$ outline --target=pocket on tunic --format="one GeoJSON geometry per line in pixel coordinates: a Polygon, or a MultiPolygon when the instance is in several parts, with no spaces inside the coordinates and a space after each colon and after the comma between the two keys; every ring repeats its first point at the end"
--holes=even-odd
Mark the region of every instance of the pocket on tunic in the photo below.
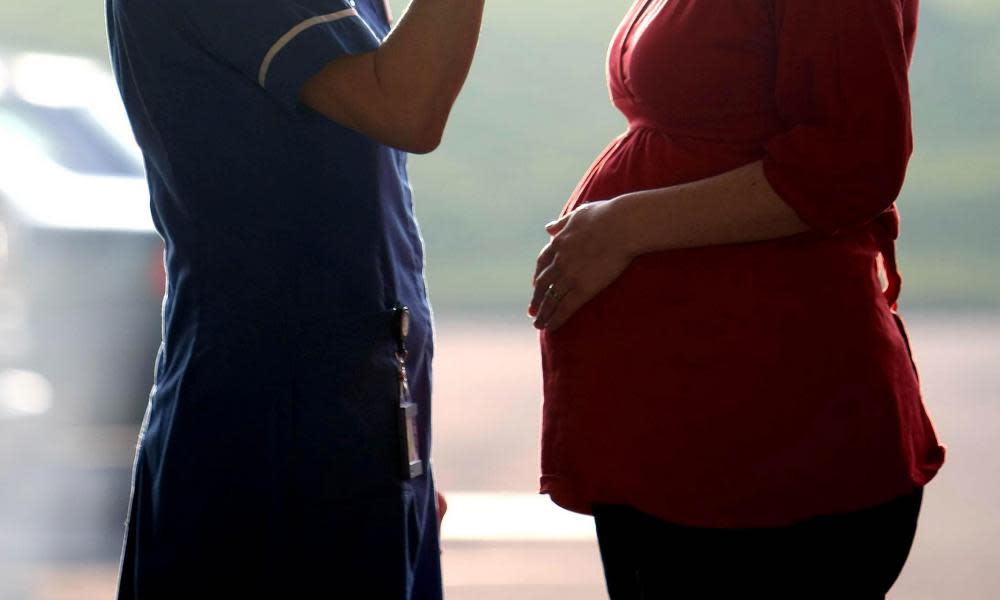
{"type": "Polygon", "coordinates": [[[304,334],[303,348],[298,357],[292,406],[292,438],[299,485],[329,499],[344,498],[399,484],[398,389],[398,376],[392,325],[392,311],[382,311],[331,323],[311,323],[312,331],[304,334]]]}

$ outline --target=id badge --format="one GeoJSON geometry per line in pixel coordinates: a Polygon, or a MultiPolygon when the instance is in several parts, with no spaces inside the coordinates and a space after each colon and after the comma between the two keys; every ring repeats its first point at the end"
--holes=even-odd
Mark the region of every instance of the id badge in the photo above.
{"type": "Polygon", "coordinates": [[[406,367],[407,349],[407,342],[410,325],[410,316],[408,308],[404,306],[397,306],[395,310],[395,332],[397,344],[396,358],[398,365],[399,387],[399,445],[401,449],[402,472],[405,479],[413,479],[424,474],[424,469],[420,453],[418,422],[419,411],[417,404],[413,402],[410,394],[406,367]]]}
{"type": "Polygon", "coordinates": [[[423,465],[419,452],[419,437],[417,420],[419,413],[418,405],[412,401],[407,383],[404,379],[400,384],[400,402],[399,409],[400,421],[401,445],[403,449],[404,469],[404,475],[411,479],[421,476],[423,472],[423,465]]]}

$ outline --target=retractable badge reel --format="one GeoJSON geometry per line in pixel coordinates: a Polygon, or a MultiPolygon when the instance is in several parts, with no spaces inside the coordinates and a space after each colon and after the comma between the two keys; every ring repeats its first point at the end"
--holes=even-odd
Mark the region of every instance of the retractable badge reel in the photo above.
{"type": "Polygon", "coordinates": [[[397,344],[396,352],[399,380],[399,416],[400,446],[402,450],[403,472],[405,478],[413,479],[422,475],[424,471],[423,464],[419,452],[419,442],[417,422],[418,412],[418,407],[412,400],[410,393],[406,368],[407,351],[407,341],[410,329],[411,317],[409,309],[404,306],[395,307],[394,326],[397,344]]]}

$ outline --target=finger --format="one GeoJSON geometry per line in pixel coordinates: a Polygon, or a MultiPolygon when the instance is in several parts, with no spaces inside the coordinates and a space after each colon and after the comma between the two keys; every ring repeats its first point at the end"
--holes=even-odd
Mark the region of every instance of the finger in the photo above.
{"type": "Polygon", "coordinates": [[[547,224],[545,228],[548,233],[553,236],[557,234],[564,228],[571,217],[573,213],[569,213],[554,221],[547,224]]]}
{"type": "Polygon", "coordinates": [[[532,299],[528,311],[529,316],[537,316],[541,305],[546,298],[552,296],[549,292],[549,286],[558,280],[560,275],[558,270],[554,264],[550,264],[539,276],[536,280],[532,299]]]}
{"type": "Polygon", "coordinates": [[[565,292],[560,292],[560,296],[553,293],[544,295],[541,305],[538,307],[537,314],[534,324],[537,329],[545,329],[553,315],[569,293],[569,291],[565,292]]]}
{"type": "Polygon", "coordinates": [[[532,280],[532,284],[535,285],[541,272],[553,262],[555,257],[555,251],[554,246],[551,242],[546,245],[540,253],[536,261],[536,268],[532,280]]]}
{"type": "Polygon", "coordinates": [[[448,504],[445,496],[441,493],[437,493],[437,500],[439,516],[439,520],[443,520],[447,512],[448,508],[448,504]]]}
{"type": "Polygon", "coordinates": [[[565,298],[554,311],[544,326],[545,330],[551,333],[557,330],[571,318],[575,313],[586,301],[578,294],[573,294],[572,297],[565,298]]]}
{"type": "MultiPolygon", "coordinates": [[[[448,508],[447,502],[443,494],[439,493],[436,493],[436,497],[438,512],[437,516],[438,518],[438,532],[439,540],[441,535],[444,517],[447,512],[448,508]]],[[[443,554],[443,549],[439,548],[439,552],[443,554]]]]}
{"type": "Polygon", "coordinates": [[[544,329],[550,315],[555,309],[557,303],[551,294],[546,294],[543,298],[540,304],[534,312],[535,318],[532,325],[539,330],[543,330],[544,329]]]}

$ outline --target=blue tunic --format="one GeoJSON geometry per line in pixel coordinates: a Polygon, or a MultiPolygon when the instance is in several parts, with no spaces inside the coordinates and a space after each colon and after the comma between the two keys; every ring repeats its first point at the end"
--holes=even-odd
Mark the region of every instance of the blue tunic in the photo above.
{"type": "Polygon", "coordinates": [[[382,0],[107,0],[111,53],[117,79],[147,166],[153,216],[166,245],[168,287],[163,309],[163,343],[156,363],[155,383],[138,442],[118,598],[440,598],[441,584],[432,474],[408,480],[402,475],[398,411],[399,401],[392,308],[401,304],[412,309],[408,369],[413,397],[420,409],[420,455],[429,467],[431,320],[424,283],[422,241],[413,214],[405,154],[322,117],[296,101],[302,84],[335,57],[375,50],[390,30],[382,0]]]}

